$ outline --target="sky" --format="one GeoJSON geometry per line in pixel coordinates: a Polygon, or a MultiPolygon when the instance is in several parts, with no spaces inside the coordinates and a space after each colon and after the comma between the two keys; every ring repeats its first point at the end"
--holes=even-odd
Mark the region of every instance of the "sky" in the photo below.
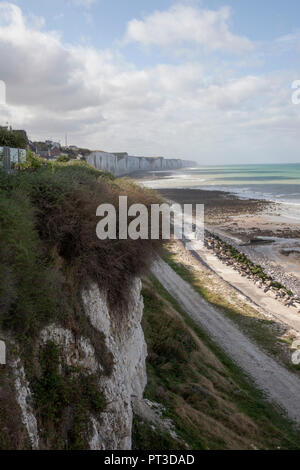
{"type": "Polygon", "coordinates": [[[300,104],[294,104],[292,84],[300,78],[300,0],[109,0],[53,0],[49,2],[37,0],[16,0],[12,3],[0,1],[0,79],[6,84],[6,103],[0,100],[0,125],[8,123],[14,128],[25,128],[32,140],[50,139],[64,143],[67,133],[69,144],[113,152],[127,151],[130,155],[160,156],[184,158],[196,161],[200,164],[284,163],[300,162],[300,104]]]}

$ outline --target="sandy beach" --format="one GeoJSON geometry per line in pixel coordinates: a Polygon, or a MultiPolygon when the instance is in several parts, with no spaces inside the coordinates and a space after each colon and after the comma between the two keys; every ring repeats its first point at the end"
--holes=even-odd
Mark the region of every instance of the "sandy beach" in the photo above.
{"type": "Polygon", "coordinates": [[[256,264],[261,265],[268,274],[300,296],[300,222],[290,219],[284,215],[281,205],[272,202],[255,199],[242,199],[232,194],[225,192],[211,190],[171,188],[158,190],[165,199],[182,204],[205,204],[205,228],[209,231],[216,234],[250,258],[256,264]]]}
{"type": "Polygon", "coordinates": [[[196,252],[187,252],[180,243],[175,244],[178,259],[192,269],[201,264],[206,272],[211,272],[215,279],[213,290],[226,299],[230,298],[234,292],[243,299],[242,302],[250,304],[265,319],[274,321],[288,337],[300,337],[300,224],[297,219],[288,217],[283,204],[261,199],[239,197],[231,192],[208,189],[164,186],[165,180],[176,179],[175,173],[156,173],[149,174],[139,174],[137,179],[139,183],[151,186],[151,181],[155,182],[154,187],[167,201],[182,204],[205,204],[205,246],[196,252]],[[252,268],[237,261],[228,248],[235,249],[246,257],[252,264],[252,268]],[[255,274],[255,266],[261,267],[263,274],[255,274]],[[222,292],[219,292],[219,285],[223,285],[222,292]]]}

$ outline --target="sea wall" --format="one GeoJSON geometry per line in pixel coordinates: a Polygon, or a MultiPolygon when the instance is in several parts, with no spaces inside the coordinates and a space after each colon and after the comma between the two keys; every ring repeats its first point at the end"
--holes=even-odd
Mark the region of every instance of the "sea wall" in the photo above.
{"type": "Polygon", "coordinates": [[[93,151],[87,158],[88,163],[98,169],[110,172],[111,173],[116,176],[120,176],[142,170],[146,171],[157,170],[170,170],[196,166],[196,162],[179,159],[168,159],[161,157],[138,157],[126,155],[119,156],[110,153],[99,151],[93,151]]]}

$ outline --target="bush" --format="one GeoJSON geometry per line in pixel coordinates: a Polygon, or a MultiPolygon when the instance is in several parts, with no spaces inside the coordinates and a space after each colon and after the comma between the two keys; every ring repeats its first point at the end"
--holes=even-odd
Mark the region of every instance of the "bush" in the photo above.
{"type": "Polygon", "coordinates": [[[70,157],[69,157],[66,155],[61,155],[57,158],[56,162],[60,163],[69,162],[71,160],[70,157]]]}
{"type": "Polygon", "coordinates": [[[16,169],[21,170],[27,170],[32,169],[30,170],[35,170],[39,168],[50,166],[50,162],[49,162],[45,159],[44,159],[32,152],[28,150],[26,154],[26,161],[21,163],[17,163],[15,166],[16,169]]]}
{"type": "MultiPolygon", "coordinates": [[[[34,398],[39,427],[43,430],[42,444],[47,448],[87,449],[91,415],[99,415],[105,406],[105,401],[99,390],[99,377],[62,363],[59,347],[50,342],[38,352],[40,330],[52,322],[72,331],[75,338],[88,336],[95,351],[95,355],[102,367],[102,374],[109,376],[113,365],[113,358],[107,347],[102,334],[91,325],[82,307],[81,288],[92,280],[108,292],[108,300],[118,314],[115,318],[116,322],[127,321],[123,316],[126,312],[132,278],[141,274],[148,266],[151,259],[153,245],[151,241],[112,240],[100,241],[96,235],[96,208],[103,202],[118,205],[119,195],[128,195],[130,203],[142,202],[148,205],[156,198],[155,194],[124,180],[115,180],[112,175],[99,171],[83,162],[50,163],[29,152],[27,161],[19,172],[10,175],[0,170],[0,329],[5,331],[7,337],[13,339],[17,353],[21,358],[34,398]]],[[[2,446],[10,445],[6,439],[2,446]]]]}
{"type": "Polygon", "coordinates": [[[96,235],[96,209],[102,202],[111,203],[118,207],[119,194],[128,194],[129,203],[142,202],[148,205],[155,200],[155,193],[121,180],[115,180],[111,175],[97,170],[83,162],[55,163],[44,165],[44,160],[29,153],[28,168],[14,175],[0,174],[0,276],[1,304],[0,325],[13,330],[19,335],[31,337],[46,323],[62,314],[65,307],[59,305],[69,303],[66,299],[68,293],[64,285],[66,277],[72,280],[72,288],[74,292],[92,280],[98,283],[101,288],[109,291],[108,299],[111,305],[120,310],[127,305],[127,293],[131,286],[131,279],[140,274],[148,267],[152,254],[152,248],[160,243],[146,240],[110,240],[100,241],[96,235]]]}
{"type": "Polygon", "coordinates": [[[16,148],[26,149],[28,144],[28,139],[26,133],[22,131],[7,130],[2,128],[0,128],[0,146],[5,146],[9,147],[16,148]]]}
{"type": "Polygon", "coordinates": [[[106,402],[104,397],[99,390],[98,379],[97,375],[88,375],[79,368],[70,367],[63,363],[61,363],[59,347],[50,341],[41,348],[39,360],[41,371],[40,376],[35,378],[32,383],[34,399],[40,422],[45,430],[46,438],[52,449],[57,448],[79,450],[88,448],[89,429],[90,415],[102,413],[106,406],[106,402]],[[55,430],[53,433],[53,426],[55,430]]]}
{"type": "Polygon", "coordinates": [[[44,255],[42,246],[35,228],[35,211],[26,193],[14,187],[10,192],[1,191],[0,204],[0,307],[1,314],[0,319],[2,326],[15,331],[23,336],[34,334],[41,324],[51,317],[52,312],[56,310],[56,297],[55,293],[58,281],[58,276],[53,267],[47,265],[44,255]]]}

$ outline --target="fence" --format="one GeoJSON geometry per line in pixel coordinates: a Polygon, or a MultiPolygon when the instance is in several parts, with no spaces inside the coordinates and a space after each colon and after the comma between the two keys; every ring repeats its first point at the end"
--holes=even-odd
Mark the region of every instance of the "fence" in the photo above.
{"type": "Polygon", "coordinates": [[[0,365],[5,365],[6,363],[6,346],[4,341],[0,341],[0,365]]]}
{"type": "Polygon", "coordinates": [[[24,163],[26,160],[26,150],[22,149],[6,147],[0,147],[0,168],[2,168],[6,171],[10,171],[13,170],[18,163],[24,163]]]}

